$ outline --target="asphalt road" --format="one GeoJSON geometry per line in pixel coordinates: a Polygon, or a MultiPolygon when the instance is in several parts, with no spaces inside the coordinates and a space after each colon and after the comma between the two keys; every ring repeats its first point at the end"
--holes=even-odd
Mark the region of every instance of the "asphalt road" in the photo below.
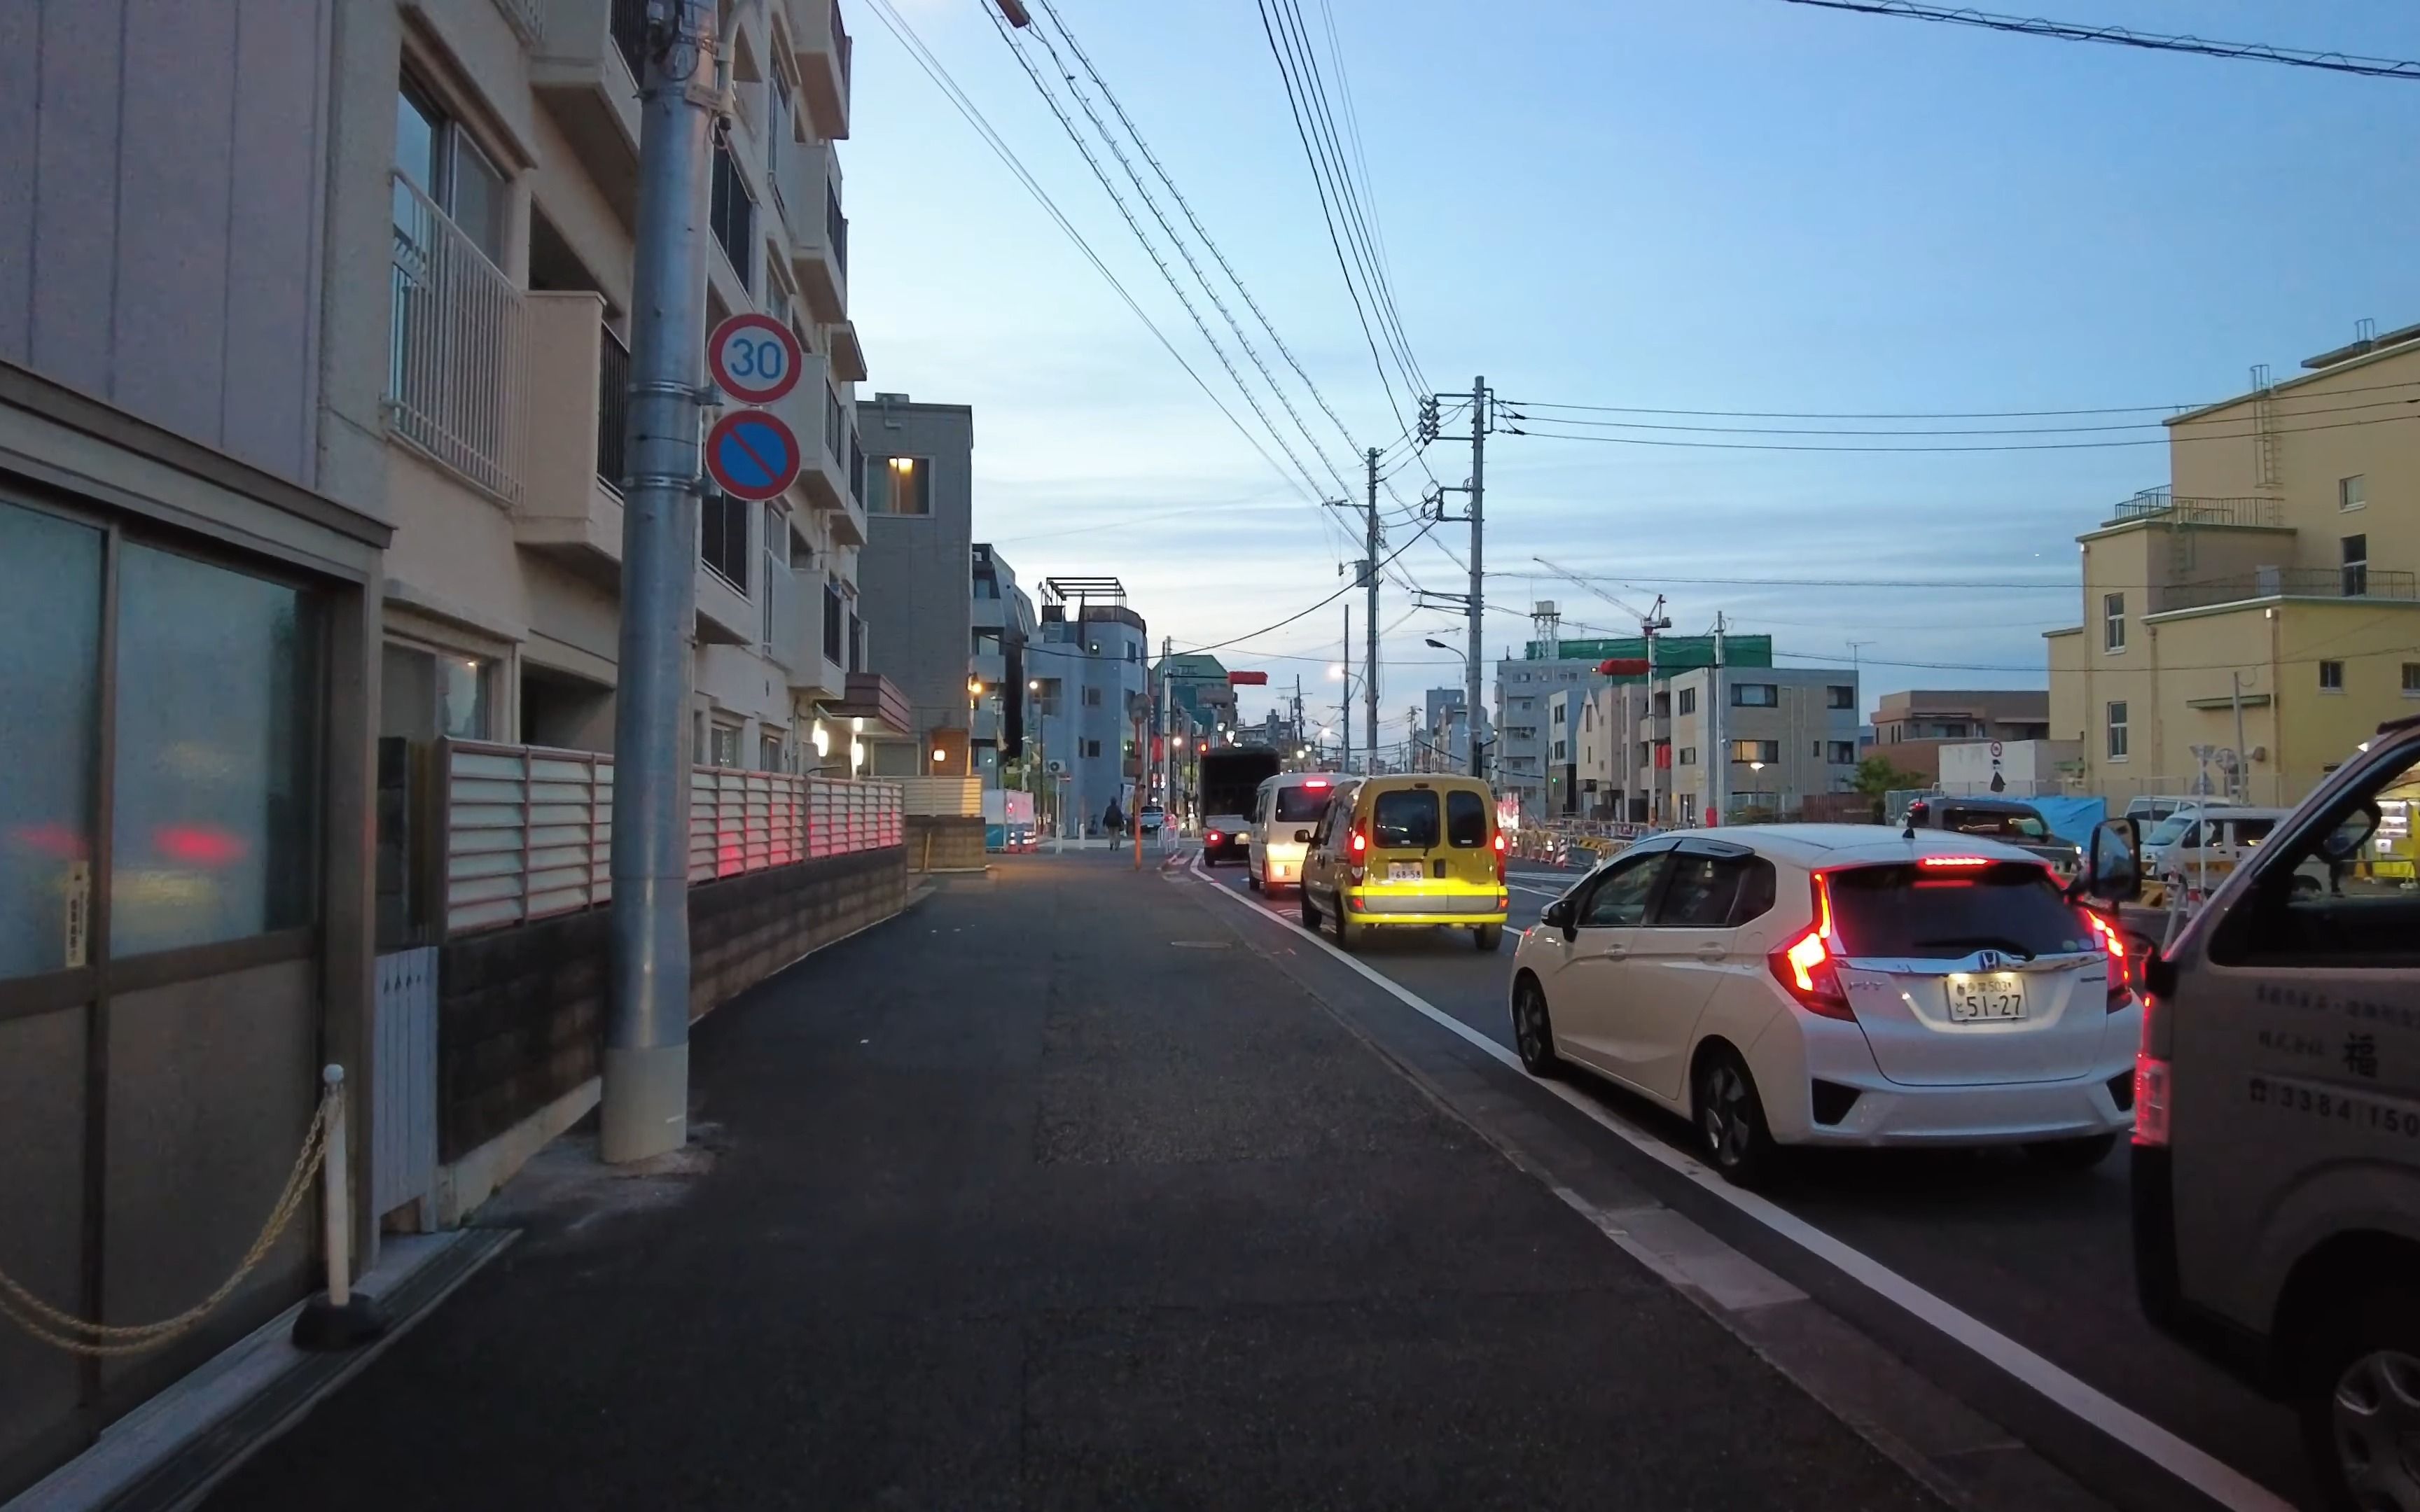
{"type": "MultiPolygon", "coordinates": [[[[2155,1333],[2135,1306],[2129,1233],[2128,1162],[2123,1149],[2083,1176],[2044,1171],[2012,1151],[1823,1152],[1797,1157],[1785,1185],[1768,1195],[1780,1208],[1912,1281],[2296,1505],[2316,1504],[2290,1414],[2155,1333]]],[[[1512,911],[1499,952],[1479,955],[1466,932],[1378,932],[1357,959],[1508,1049],[1512,1041],[1505,1005],[1516,933],[1583,872],[1515,860],[1508,870],[1512,911]]],[[[1668,1182],[1661,1195],[1851,1315],[1904,1355],[1973,1378],[1973,1392],[1989,1392],[1992,1379],[1938,1335],[1774,1233],[1759,1233],[1684,1183],[1668,1182]]],[[[1692,1130],[1681,1119],[1600,1083],[1583,1082],[1597,1105],[1675,1149],[1692,1149],[1692,1130]]],[[[2011,1414],[2071,1470],[2110,1464],[2061,1413],[2028,1410],[2011,1414]]],[[[1298,901],[1291,889],[1272,901],[1246,889],[1240,868],[1220,867],[1207,875],[1297,929],[1298,901]]],[[[1602,1152],[1609,1164],[1636,1165],[1637,1153],[1608,1137],[1602,1152]]]]}
{"type": "Polygon", "coordinates": [[[705,1019],[692,1035],[693,1147],[678,1167],[628,1180],[549,1152],[559,1201],[520,1180],[480,1220],[522,1226],[525,1237],[212,1495],[209,1507],[1257,1508],[1940,1508],[1923,1484],[1506,1151],[1351,1018],[1391,1001],[1357,976],[1280,939],[1204,888],[1096,854],[1005,859],[983,878],[952,879],[917,911],[802,962],[705,1019]]]}

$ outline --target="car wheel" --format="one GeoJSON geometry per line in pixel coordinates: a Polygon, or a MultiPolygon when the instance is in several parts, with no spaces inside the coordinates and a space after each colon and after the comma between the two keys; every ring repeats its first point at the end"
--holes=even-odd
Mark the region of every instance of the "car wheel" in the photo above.
{"type": "Polygon", "coordinates": [[[2307,1454],[2328,1506],[2350,1508],[2409,1506],[2420,1501],[2420,1481],[2407,1449],[2420,1436],[2420,1302],[2399,1289],[2379,1289],[2361,1295],[2322,1321],[2304,1358],[2297,1395],[2307,1454]]]}
{"type": "Polygon", "coordinates": [[[1704,1155],[1728,1180],[1744,1187],[1754,1186],[1768,1177],[1775,1161],[1775,1150],[1752,1076],[1737,1053],[1720,1046],[1702,1058],[1695,1081],[1694,1110],[1704,1155]]]}
{"type": "Polygon", "coordinates": [[[1340,948],[1348,952],[1357,951],[1363,943],[1366,932],[1365,926],[1355,922],[1340,911],[1336,920],[1336,933],[1340,948]]]}
{"type": "Polygon", "coordinates": [[[1321,924],[1321,917],[1307,889],[1302,888],[1299,895],[1299,911],[1302,927],[1315,934],[1321,924]]]}
{"type": "Polygon", "coordinates": [[[1532,1075],[1543,1078],[1560,1077],[1564,1064],[1555,1049],[1550,1013],[1543,990],[1533,978],[1525,977],[1515,985],[1511,1011],[1516,1047],[1523,1068],[1532,1075]]]}
{"type": "Polygon", "coordinates": [[[2035,1162],[2054,1170],[2079,1172],[2090,1169],[2102,1162],[2115,1147],[2117,1136],[2114,1132],[2086,1137],[2033,1142],[2024,1147],[2026,1155],[2035,1162]]]}
{"type": "Polygon", "coordinates": [[[1500,924],[1488,924],[1476,927],[1473,933],[1475,949],[1481,953],[1496,953],[1499,948],[1503,931],[1500,924]]]}
{"type": "Polygon", "coordinates": [[[1264,890],[1264,886],[1258,870],[1248,864],[1247,874],[1247,884],[1249,888],[1257,891],[1264,890]]]}

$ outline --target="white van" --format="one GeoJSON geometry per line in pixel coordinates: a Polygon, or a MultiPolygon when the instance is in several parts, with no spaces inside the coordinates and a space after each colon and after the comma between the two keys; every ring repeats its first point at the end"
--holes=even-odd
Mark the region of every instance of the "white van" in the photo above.
{"type": "MultiPolygon", "coordinates": [[[[2386,725],[2243,858],[2171,945],[2143,964],[2144,1022],[2135,1076],[2132,1188],[2135,1272],[2145,1311],[2167,1332],[2299,1408],[2309,1455],[2330,1507],[2413,1505],[2412,1445],[2420,1441],[2420,883],[2412,824],[2420,797],[2420,717],[2386,725]]],[[[2139,825],[2120,816],[2095,832],[2079,886],[2086,895],[2123,903],[2140,888],[2139,825]]]]}
{"type": "Polygon", "coordinates": [[[1331,775],[1289,771],[1265,779],[1258,790],[1248,840],[1248,886],[1266,893],[1287,886],[1298,887],[1310,833],[1325,813],[1337,785],[1331,775]]]}
{"type": "Polygon", "coordinates": [[[2176,811],[2149,827],[2142,841],[2142,860],[2145,878],[2179,881],[2198,887],[2206,875],[2212,883],[2234,870],[2252,851],[2264,842],[2290,811],[2284,809],[2197,804],[2176,811]]]}

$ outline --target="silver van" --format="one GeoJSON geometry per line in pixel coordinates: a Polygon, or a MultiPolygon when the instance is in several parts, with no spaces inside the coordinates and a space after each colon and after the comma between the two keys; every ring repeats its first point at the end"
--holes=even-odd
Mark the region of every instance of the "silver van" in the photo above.
{"type": "MultiPolygon", "coordinates": [[[[2142,1305],[2160,1326],[2298,1407],[2315,1470],[2336,1506],[2420,1506],[2420,877],[2415,876],[2412,816],[2420,800],[2420,717],[2386,725],[2245,857],[2173,942],[2143,965],[2145,1012],[2135,1076],[2133,1191],[2135,1265],[2142,1305]]],[[[2141,887],[2140,825],[2121,816],[2094,834],[2078,885],[2086,895],[2122,904],[2141,887]]]]}

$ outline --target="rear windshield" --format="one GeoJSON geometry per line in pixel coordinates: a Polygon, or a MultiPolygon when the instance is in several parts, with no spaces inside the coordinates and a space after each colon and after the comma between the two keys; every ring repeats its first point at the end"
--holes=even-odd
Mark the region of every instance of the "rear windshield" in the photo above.
{"type": "Polygon", "coordinates": [[[1852,957],[1956,959],[1985,949],[2020,956],[2087,951],[2098,948],[2081,911],[2067,903],[2043,869],[2034,863],[2000,862],[1978,869],[1954,871],[1906,865],[1859,867],[1827,873],[1827,887],[1843,953],[1852,957]]]}
{"type": "Polygon", "coordinates": [[[1969,835],[2039,841],[2048,836],[2047,826],[2041,819],[2029,812],[1987,809],[1953,808],[1945,810],[1940,827],[1969,835]]]}
{"type": "Polygon", "coordinates": [[[1382,849],[1425,849],[1437,845],[1439,837],[1439,811],[1435,791],[1403,788],[1378,794],[1373,807],[1373,843],[1382,849]]]}
{"type": "Polygon", "coordinates": [[[1488,822],[1485,803],[1479,794],[1466,790],[1452,790],[1446,795],[1447,838],[1451,846],[1466,848],[1483,847],[1488,844],[1488,822]]]}
{"type": "Polygon", "coordinates": [[[1328,787],[1290,786],[1278,788],[1273,820],[1280,823],[1312,823],[1321,818],[1326,810],[1332,792],[1328,787]]]}

